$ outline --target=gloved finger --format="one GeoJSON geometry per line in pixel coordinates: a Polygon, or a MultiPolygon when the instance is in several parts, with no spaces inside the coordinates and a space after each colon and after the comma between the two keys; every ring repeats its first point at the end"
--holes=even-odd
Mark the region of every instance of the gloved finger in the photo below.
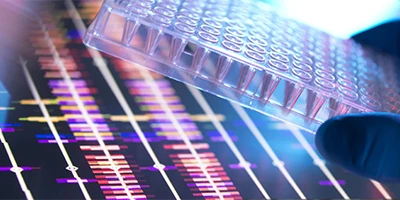
{"type": "Polygon", "coordinates": [[[352,37],[355,41],[361,44],[369,46],[395,56],[400,56],[400,20],[396,20],[379,25],[370,29],[357,34],[352,37]]]}
{"type": "Polygon", "coordinates": [[[340,116],[330,119],[321,125],[316,134],[315,142],[317,149],[324,158],[331,163],[338,165],[349,172],[381,182],[400,182],[400,115],[388,113],[370,113],[366,114],[353,114],[340,116]]]}

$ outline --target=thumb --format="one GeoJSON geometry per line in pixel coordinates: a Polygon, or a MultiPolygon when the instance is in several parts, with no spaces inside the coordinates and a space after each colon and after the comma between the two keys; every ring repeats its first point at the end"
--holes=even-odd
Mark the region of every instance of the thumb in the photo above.
{"type": "Polygon", "coordinates": [[[317,149],[320,153],[327,161],[337,165],[352,173],[381,182],[400,182],[400,115],[388,113],[369,113],[365,114],[355,114],[339,116],[331,119],[321,125],[316,134],[315,140],[317,149]]]}

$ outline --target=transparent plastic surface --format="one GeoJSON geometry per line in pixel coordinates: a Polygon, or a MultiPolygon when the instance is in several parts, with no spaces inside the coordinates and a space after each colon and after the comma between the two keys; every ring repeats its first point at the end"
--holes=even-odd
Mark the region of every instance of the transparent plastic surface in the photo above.
{"type": "Polygon", "coordinates": [[[311,132],[315,131],[322,122],[336,115],[361,112],[397,112],[400,108],[398,104],[398,86],[395,74],[396,59],[362,47],[351,40],[341,40],[308,26],[286,18],[273,11],[263,1],[225,0],[158,0],[106,0],[97,16],[88,29],[84,39],[84,44],[109,54],[132,62],[169,77],[192,85],[198,88],[273,117],[296,125],[311,132]]]}

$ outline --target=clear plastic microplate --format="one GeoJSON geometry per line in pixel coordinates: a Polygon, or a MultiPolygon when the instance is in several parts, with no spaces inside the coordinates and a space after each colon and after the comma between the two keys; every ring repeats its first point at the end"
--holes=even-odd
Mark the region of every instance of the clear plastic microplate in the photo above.
{"type": "Polygon", "coordinates": [[[88,29],[84,39],[85,44],[96,49],[137,64],[176,80],[189,84],[223,98],[239,103],[244,106],[273,117],[296,125],[311,132],[315,131],[322,122],[334,116],[349,113],[386,111],[397,112],[400,108],[397,104],[399,90],[395,74],[395,59],[362,47],[351,40],[341,40],[308,26],[284,17],[273,11],[263,1],[247,0],[105,0],[99,13],[88,29]]]}

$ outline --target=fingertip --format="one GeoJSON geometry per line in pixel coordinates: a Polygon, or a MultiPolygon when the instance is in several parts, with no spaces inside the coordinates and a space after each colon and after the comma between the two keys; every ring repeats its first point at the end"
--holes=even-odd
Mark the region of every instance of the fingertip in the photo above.
{"type": "Polygon", "coordinates": [[[400,155],[400,119],[399,115],[387,113],[369,113],[367,114],[356,114],[339,116],[326,121],[319,128],[316,133],[315,142],[318,152],[330,163],[335,164],[352,173],[381,182],[400,182],[400,161],[398,158],[400,155]]]}
{"type": "Polygon", "coordinates": [[[355,41],[363,45],[366,45],[374,48],[394,56],[400,56],[400,20],[393,20],[395,21],[390,21],[371,28],[367,30],[357,34],[352,37],[355,41]]]}
{"type": "Polygon", "coordinates": [[[339,164],[345,161],[348,161],[348,154],[349,148],[351,144],[350,144],[353,140],[357,141],[357,139],[350,138],[353,137],[352,130],[355,127],[350,127],[349,123],[354,116],[352,115],[341,115],[343,116],[338,116],[330,119],[323,123],[318,129],[316,133],[315,139],[315,143],[317,150],[325,160],[339,164]]]}
{"type": "Polygon", "coordinates": [[[323,123],[318,129],[315,136],[315,143],[317,150],[322,156],[324,158],[326,158],[326,152],[324,148],[325,144],[324,141],[326,134],[329,134],[329,131],[334,131],[335,127],[334,123],[335,121],[335,119],[329,119],[329,120],[323,123]]]}

